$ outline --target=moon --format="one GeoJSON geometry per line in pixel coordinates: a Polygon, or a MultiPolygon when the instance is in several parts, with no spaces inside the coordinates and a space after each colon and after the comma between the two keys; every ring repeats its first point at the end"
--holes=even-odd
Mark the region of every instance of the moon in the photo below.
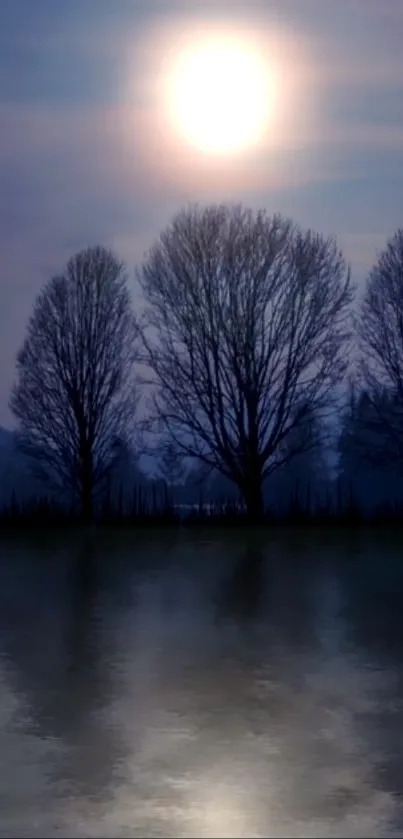
{"type": "Polygon", "coordinates": [[[176,129],[184,140],[203,153],[225,156],[235,154],[258,144],[262,139],[269,124],[273,106],[273,80],[266,62],[258,49],[237,39],[219,37],[206,39],[186,46],[174,62],[168,85],[168,100],[170,113],[176,129]]]}

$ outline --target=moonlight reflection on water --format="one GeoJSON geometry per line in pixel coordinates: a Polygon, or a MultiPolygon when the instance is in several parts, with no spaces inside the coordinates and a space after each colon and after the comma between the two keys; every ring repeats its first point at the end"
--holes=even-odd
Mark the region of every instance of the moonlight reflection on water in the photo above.
{"type": "Polygon", "coordinates": [[[1,836],[270,836],[401,836],[403,759],[399,736],[403,724],[401,643],[403,622],[400,605],[401,571],[396,549],[382,545],[382,566],[374,543],[328,545],[311,535],[293,543],[292,538],[250,539],[182,539],[140,541],[130,537],[110,546],[105,539],[82,545],[50,546],[33,550],[3,546],[0,573],[0,738],[1,836]]]}

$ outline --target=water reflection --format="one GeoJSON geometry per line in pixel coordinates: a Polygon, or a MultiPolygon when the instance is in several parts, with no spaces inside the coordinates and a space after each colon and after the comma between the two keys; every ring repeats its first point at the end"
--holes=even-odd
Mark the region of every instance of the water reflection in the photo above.
{"type": "MultiPolygon", "coordinates": [[[[86,540],[66,558],[62,585],[57,585],[57,579],[47,580],[47,595],[55,599],[37,603],[38,608],[33,625],[18,625],[14,627],[11,649],[7,650],[7,637],[3,637],[3,646],[8,657],[11,680],[29,713],[24,729],[37,741],[57,744],[56,752],[47,767],[46,782],[51,785],[55,797],[72,795],[78,809],[80,800],[98,798],[104,803],[107,799],[109,787],[113,784],[114,768],[125,756],[126,746],[117,727],[105,722],[104,717],[110,697],[117,688],[119,681],[115,673],[111,682],[111,662],[105,655],[102,636],[102,619],[97,610],[98,570],[92,542],[86,540]],[[28,650],[25,642],[29,631],[32,640],[28,650]]],[[[37,570],[40,576],[53,570],[39,566],[37,570]]]]}
{"type": "Polygon", "coordinates": [[[230,567],[228,576],[222,582],[217,603],[218,618],[231,619],[240,624],[250,623],[257,619],[260,611],[263,607],[263,602],[265,583],[265,573],[262,547],[257,541],[247,540],[245,547],[241,550],[240,555],[236,560],[234,568],[230,567]]]}
{"type": "Polygon", "coordinates": [[[403,772],[400,732],[403,724],[401,646],[387,642],[402,626],[399,592],[403,590],[402,573],[391,552],[390,563],[366,563],[367,545],[358,553],[354,565],[345,561],[346,550],[300,539],[294,553],[288,539],[182,538],[178,541],[106,545],[95,534],[78,544],[27,553],[3,548],[0,570],[0,731],[0,835],[99,836],[386,836],[401,835],[403,772]],[[378,620],[378,640],[369,616],[378,620]],[[383,595],[376,601],[377,578],[383,595]]]}

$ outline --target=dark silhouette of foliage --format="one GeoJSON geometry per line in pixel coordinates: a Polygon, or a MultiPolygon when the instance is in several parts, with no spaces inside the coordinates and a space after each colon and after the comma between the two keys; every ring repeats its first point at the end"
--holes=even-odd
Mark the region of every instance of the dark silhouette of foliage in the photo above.
{"type": "Polygon", "coordinates": [[[391,238],[380,255],[368,278],[360,315],[357,319],[357,330],[361,353],[359,370],[367,404],[365,416],[361,414],[358,418],[361,430],[361,449],[366,457],[381,463],[393,463],[401,469],[403,453],[403,228],[391,238]]]}
{"type": "Polygon", "coordinates": [[[348,357],[346,346],[350,333],[348,319],[353,293],[349,271],[334,240],[300,228],[278,215],[269,218],[264,211],[255,213],[241,207],[211,206],[203,210],[195,208],[180,212],[150,251],[138,275],[147,306],[141,330],[145,360],[153,374],[150,380],[154,386],[153,415],[158,425],[182,454],[195,457],[230,478],[241,491],[250,517],[260,517],[263,511],[263,483],[266,477],[313,443],[307,435],[294,433],[311,413],[321,416],[334,400],[335,388],[344,375],[348,357]]]}
{"type": "Polygon", "coordinates": [[[136,328],[123,265],[111,251],[100,246],[81,251],[69,260],[65,273],[50,280],[38,296],[28,326],[26,337],[17,359],[17,380],[12,392],[10,406],[19,423],[21,444],[36,470],[60,485],[66,496],[68,490],[79,505],[85,520],[92,520],[95,493],[100,490],[114,461],[116,441],[131,439],[137,402],[134,374],[136,328]]]}

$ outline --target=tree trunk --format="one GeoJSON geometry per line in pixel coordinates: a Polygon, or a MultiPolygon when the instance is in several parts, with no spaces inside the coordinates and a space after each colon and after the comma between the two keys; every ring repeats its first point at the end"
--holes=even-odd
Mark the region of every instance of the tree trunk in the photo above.
{"type": "Polygon", "coordinates": [[[83,464],[82,472],[81,495],[81,499],[82,517],[84,524],[88,525],[92,524],[93,520],[93,479],[92,458],[87,458],[83,464]]]}
{"type": "Polygon", "coordinates": [[[261,474],[257,471],[255,471],[250,473],[248,477],[240,488],[245,502],[248,519],[254,522],[262,520],[264,512],[263,492],[261,474]]]}
{"type": "Polygon", "coordinates": [[[91,487],[83,486],[82,495],[82,510],[83,522],[88,525],[92,524],[93,518],[93,506],[92,491],[91,487]]]}

